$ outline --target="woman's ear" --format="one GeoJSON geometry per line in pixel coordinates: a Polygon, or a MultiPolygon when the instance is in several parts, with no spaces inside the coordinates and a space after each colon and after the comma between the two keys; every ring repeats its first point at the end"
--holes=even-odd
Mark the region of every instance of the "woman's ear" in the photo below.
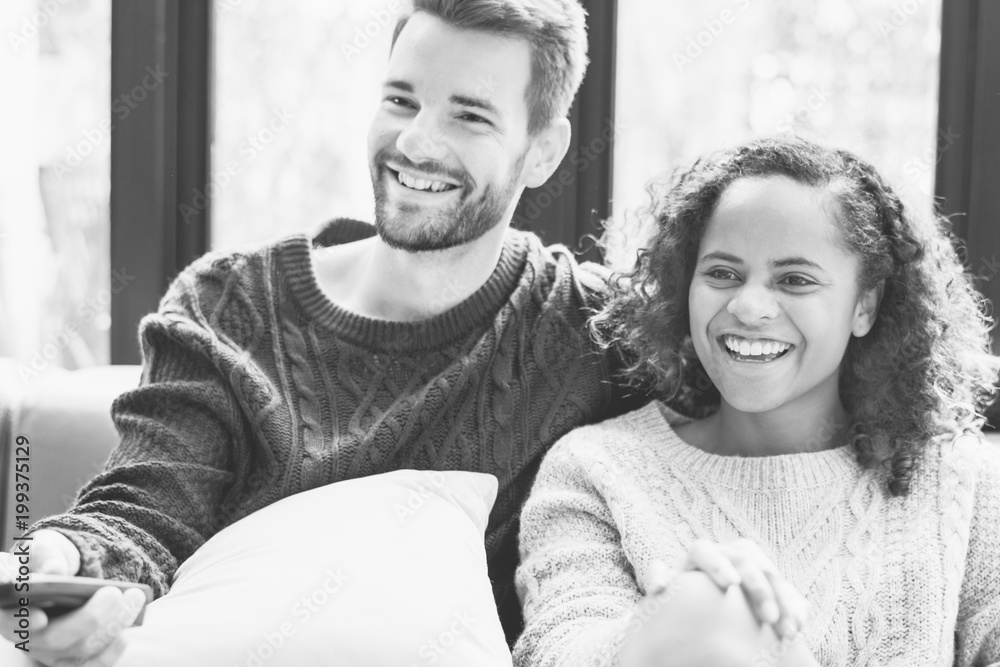
{"type": "Polygon", "coordinates": [[[874,325],[884,289],[884,281],[880,281],[877,284],[865,292],[859,298],[855,310],[852,331],[853,335],[860,338],[866,335],[874,325]]]}

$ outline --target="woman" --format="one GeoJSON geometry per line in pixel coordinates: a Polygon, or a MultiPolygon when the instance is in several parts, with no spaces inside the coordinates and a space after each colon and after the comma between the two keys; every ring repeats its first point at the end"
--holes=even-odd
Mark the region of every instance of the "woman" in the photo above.
{"type": "Polygon", "coordinates": [[[607,344],[619,344],[632,357],[631,379],[654,382],[665,401],[698,419],[685,419],[658,401],[622,417],[573,431],[557,443],[545,458],[521,518],[521,563],[516,577],[527,624],[514,652],[517,665],[627,664],[922,665],[1000,663],[1000,454],[978,437],[982,408],[992,395],[998,365],[988,353],[988,323],[941,220],[923,221],[911,214],[873,167],[852,155],[797,139],[766,139],[702,159],[678,176],[651,209],[657,229],[633,271],[619,281],[607,306],[594,320],[594,330],[607,344]],[[657,582],[659,561],[678,574],[657,582]],[[803,623],[799,592],[809,601],[809,620],[803,623]]]}

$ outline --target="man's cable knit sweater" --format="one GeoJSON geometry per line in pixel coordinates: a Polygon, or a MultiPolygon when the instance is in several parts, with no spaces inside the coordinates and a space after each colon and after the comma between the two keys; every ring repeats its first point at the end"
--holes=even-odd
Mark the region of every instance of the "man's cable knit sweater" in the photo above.
{"type": "Polygon", "coordinates": [[[983,666],[1000,664],[1000,454],[993,445],[971,437],[928,444],[908,497],[894,498],[883,492],[873,474],[860,468],[848,446],[821,452],[765,457],[738,457],[709,454],[680,440],[670,426],[677,417],[656,402],[627,415],[576,430],[559,441],[544,459],[531,494],[522,511],[517,589],[522,599],[526,627],[514,650],[515,666],[614,665],[624,637],[635,628],[650,562],[657,558],[679,568],[694,540],[702,538],[721,543],[744,537],[756,542],[810,603],[810,620],[804,631],[804,642],[823,666],[983,666]]]}
{"type": "Polygon", "coordinates": [[[331,224],[313,241],[299,234],[255,251],[209,254],[188,267],[172,284],[155,313],[144,318],[139,329],[145,366],[140,387],[117,398],[111,413],[122,438],[103,472],[82,489],[71,512],[41,521],[34,528],[55,528],[68,536],[83,554],[80,574],[146,582],[160,595],[167,591],[175,569],[218,530],[277,500],[324,484],[403,468],[482,471],[497,475],[500,488],[485,536],[490,575],[509,637],[519,631],[519,609],[513,589],[518,513],[544,452],[569,429],[622,413],[608,359],[592,347],[584,327],[589,308],[597,306],[606,285],[602,267],[577,262],[561,247],[544,248],[534,234],[508,231],[497,268],[481,288],[457,307],[424,322],[405,323],[370,320],[339,308],[321,292],[312,268],[312,247],[359,240],[375,233],[371,225],[343,220],[331,224]]]}

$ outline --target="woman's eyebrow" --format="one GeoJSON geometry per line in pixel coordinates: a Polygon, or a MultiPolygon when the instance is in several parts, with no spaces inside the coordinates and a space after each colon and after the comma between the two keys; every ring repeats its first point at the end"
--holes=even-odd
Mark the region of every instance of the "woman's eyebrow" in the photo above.
{"type": "MultiPolygon", "coordinates": [[[[772,268],[782,268],[790,266],[804,266],[822,270],[823,267],[813,261],[801,256],[794,256],[770,261],[769,264],[772,268]]],[[[714,251],[702,256],[699,260],[699,264],[711,260],[717,260],[735,264],[743,265],[745,261],[739,257],[729,253],[721,251],[714,251]]]]}
{"type": "Polygon", "coordinates": [[[790,257],[770,262],[770,266],[780,268],[790,266],[805,266],[822,270],[822,266],[808,259],[798,256],[800,257],[790,257]]]}
{"type": "Polygon", "coordinates": [[[742,259],[734,255],[720,251],[713,251],[703,256],[699,259],[699,263],[711,260],[719,260],[736,264],[742,264],[744,263],[742,259]]]}

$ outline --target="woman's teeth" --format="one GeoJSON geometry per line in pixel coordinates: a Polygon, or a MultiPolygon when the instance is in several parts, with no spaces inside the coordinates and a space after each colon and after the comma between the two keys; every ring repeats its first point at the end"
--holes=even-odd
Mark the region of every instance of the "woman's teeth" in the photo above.
{"type": "Polygon", "coordinates": [[[782,355],[793,346],[787,343],[765,339],[752,340],[732,335],[727,335],[722,338],[727,349],[734,358],[758,361],[770,361],[782,355]]]}

